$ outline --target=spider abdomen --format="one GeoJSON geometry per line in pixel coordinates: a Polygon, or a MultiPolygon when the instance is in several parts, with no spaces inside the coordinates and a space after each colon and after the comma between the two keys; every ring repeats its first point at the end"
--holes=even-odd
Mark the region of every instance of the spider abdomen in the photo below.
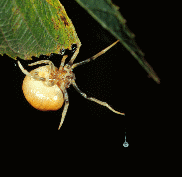
{"type": "MultiPolygon", "coordinates": [[[[48,84],[44,83],[48,81],[44,80],[46,81],[38,80],[34,79],[34,78],[27,75],[24,79],[22,87],[24,95],[28,102],[35,108],[39,110],[44,111],[57,110],[61,108],[64,102],[63,94],[59,87],[56,84],[52,86],[48,86],[48,84]]],[[[37,73],[39,77],[47,78],[49,74],[49,67],[47,66],[42,66],[30,72],[30,74],[37,73]]]]}

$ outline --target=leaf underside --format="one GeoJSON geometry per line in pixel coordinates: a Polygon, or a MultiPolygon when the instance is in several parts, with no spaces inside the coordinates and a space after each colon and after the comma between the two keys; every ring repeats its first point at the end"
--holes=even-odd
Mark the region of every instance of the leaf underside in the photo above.
{"type": "Polygon", "coordinates": [[[60,3],[59,0],[1,0],[0,3],[0,54],[6,54],[15,59],[19,57],[23,59],[28,60],[33,56],[39,57],[41,55],[49,55],[52,53],[60,53],[60,49],[71,49],[72,44],[81,44],[73,25],[71,21],[68,17],[64,8],[60,3]]]}
{"type": "MultiPolygon", "coordinates": [[[[6,54],[15,59],[19,57],[25,60],[29,60],[33,56],[39,57],[41,55],[50,55],[51,53],[55,53],[59,54],[62,49],[71,49],[72,44],[81,44],[74,27],[71,21],[68,17],[64,8],[58,0],[0,0],[0,55],[6,54]]],[[[94,0],[90,1],[86,0],[76,0],[82,7],[88,11],[88,13],[121,42],[124,47],[130,52],[139,63],[147,72],[151,78],[152,78],[158,83],[160,83],[160,80],[157,75],[152,68],[144,58],[144,55],[137,45],[134,40],[135,35],[128,29],[126,25],[126,20],[122,16],[118,10],[119,8],[113,4],[112,4],[111,0],[94,0]]]]}
{"type": "Polygon", "coordinates": [[[155,82],[160,83],[160,79],[159,78],[152,68],[144,58],[144,54],[139,48],[135,42],[134,39],[135,35],[130,31],[126,25],[126,21],[123,17],[118,10],[119,8],[111,2],[111,0],[83,0],[74,0],[79,4],[96,20],[101,24],[103,28],[107,29],[110,33],[118,39],[119,39],[122,44],[133,56],[143,68],[144,68],[151,78],[153,78],[155,82]]]}

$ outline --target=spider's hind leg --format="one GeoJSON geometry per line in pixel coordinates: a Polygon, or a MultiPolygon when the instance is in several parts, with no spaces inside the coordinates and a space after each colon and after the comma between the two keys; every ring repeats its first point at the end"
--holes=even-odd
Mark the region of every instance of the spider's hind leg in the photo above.
{"type": "MultiPolygon", "coordinates": [[[[45,78],[41,81],[47,81],[46,84],[48,86],[53,86],[54,84],[55,83],[51,81],[50,77],[51,73],[54,73],[55,71],[55,67],[53,63],[51,62],[53,61],[47,60],[42,60],[40,61],[39,61],[29,64],[29,66],[33,66],[39,64],[49,64],[47,66],[49,67],[48,72],[48,76],[47,74],[46,78],[45,78]]],[[[39,74],[37,72],[36,75],[34,75],[35,80],[37,78],[35,77],[44,78],[37,75],[39,74]]]]}
{"type": "Polygon", "coordinates": [[[25,70],[20,62],[21,61],[18,61],[18,65],[21,70],[24,74],[29,76],[32,77],[34,77],[26,70],[25,70]]]}
{"type": "Polygon", "coordinates": [[[54,71],[55,69],[55,67],[53,63],[51,62],[53,61],[47,60],[43,60],[35,62],[27,65],[32,66],[39,64],[48,64],[50,68],[50,72],[54,71]]]}
{"type": "Polygon", "coordinates": [[[26,69],[24,69],[21,63],[19,62],[21,61],[18,61],[18,65],[21,70],[24,74],[37,80],[45,81],[45,78],[38,76],[38,73],[37,75],[33,75],[29,73],[26,69]]]}
{"type": "MultiPolygon", "coordinates": [[[[29,73],[26,69],[24,69],[21,63],[19,62],[21,61],[18,61],[18,65],[21,70],[24,74],[29,76],[30,77],[34,78],[36,80],[40,81],[44,81],[49,80],[50,71],[48,77],[48,78],[41,77],[37,74],[39,73],[35,73],[33,74],[29,73]]],[[[47,60],[44,60],[40,61],[29,64],[29,66],[31,66],[44,63],[48,63],[50,66],[50,67],[54,69],[54,67],[53,63],[51,61],[47,60]],[[53,66],[51,66],[52,64],[53,66]]]]}
{"type": "Polygon", "coordinates": [[[65,102],[64,109],[63,110],[61,119],[60,124],[58,128],[58,131],[60,129],[62,125],[66,115],[69,104],[68,94],[66,90],[64,92],[64,98],[65,102]]]}

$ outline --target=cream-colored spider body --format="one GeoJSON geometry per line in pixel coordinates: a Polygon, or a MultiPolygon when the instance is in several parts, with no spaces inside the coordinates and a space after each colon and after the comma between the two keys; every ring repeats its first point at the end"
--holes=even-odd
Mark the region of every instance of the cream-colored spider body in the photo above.
{"type": "Polygon", "coordinates": [[[27,70],[26,71],[18,60],[19,67],[26,76],[23,82],[22,88],[26,99],[34,108],[44,111],[57,110],[61,108],[65,101],[65,105],[62,114],[62,116],[58,130],[62,125],[65,118],[69,103],[68,97],[67,90],[71,85],[85,98],[91,101],[93,101],[101,105],[105,106],[113,112],[119,114],[124,115],[126,114],[116,111],[112,108],[106,103],[91,97],[89,97],[79,89],[75,82],[75,76],[72,70],[76,67],[89,62],[95,59],[104,53],[117,43],[118,41],[109,46],[108,47],[92,57],[82,62],[73,64],[74,61],[79,51],[80,45],[76,46],[78,47],[68,64],[65,65],[65,61],[68,56],[63,56],[59,69],[55,67],[53,63],[48,60],[44,60],[35,62],[28,65],[31,66],[44,63],[49,65],[39,67],[39,68],[35,69],[29,73],[27,70]]]}

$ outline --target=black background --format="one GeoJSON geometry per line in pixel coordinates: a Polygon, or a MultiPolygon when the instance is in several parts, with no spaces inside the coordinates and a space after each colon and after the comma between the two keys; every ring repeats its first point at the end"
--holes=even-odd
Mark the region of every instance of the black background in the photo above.
{"type": "MultiPolygon", "coordinates": [[[[137,8],[131,9],[130,3],[124,3],[120,7],[120,11],[126,20],[129,28],[136,36],[136,41],[138,45],[145,54],[145,58],[153,68],[161,79],[161,84],[158,84],[153,81],[138,63],[124,47],[119,43],[103,55],[96,60],[80,67],[76,68],[74,72],[76,76],[76,82],[80,89],[89,96],[93,97],[106,102],[118,111],[125,112],[126,116],[117,115],[106,108],[95,103],[87,100],[77,93],[72,86],[68,90],[70,105],[63,125],[59,131],[57,130],[61,117],[62,109],[55,112],[42,112],[31,107],[24,97],[21,88],[24,76],[14,60],[6,56],[0,56],[1,60],[1,82],[2,98],[1,127],[5,130],[14,132],[16,136],[21,136],[25,133],[30,134],[29,139],[34,139],[39,140],[46,135],[51,137],[55,137],[58,142],[66,139],[74,144],[74,142],[82,143],[86,146],[96,146],[92,144],[106,148],[109,143],[118,149],[123,147],[122,144],[124,142],[125,132],[130,146],[140,144],[144,135],[142,133],[147,132],[150,141],[145,142],[150,146],[155,140],[150,131],[154,131],[155,127],[150,126],[160,118],[161,106],[161,88],[163,75],[161,71],[162,69],[162,58],[160,58],[160,45],[156,43],[157,39],[156,33],[160,33],[160,29],[151,24],[161,22],[156,13],[160,10],[155,6],[156,15],[151,16],[152,10],[148,4],[132,4],[137,8]]],[[[69,1],[63,0],[61,1],[74,25],[79,38],[82,44],[80,51],[75,61],[76,62],[82,61],[94,55],[111,44],[116,40],[109,32],[104,29],[83,9],[74,1],[69,1]]],[[[59,65],[60,59],[54,54],[51,59],[55,64],[59,65]]],[[[31,63],[31,61],[21,61],[26,68],[27,63],[31,63]]],[[[117,1],[112,1],[117,5],[117,1]]],[[[155,123],[156,128],[159,124],[155,123]]]]}

